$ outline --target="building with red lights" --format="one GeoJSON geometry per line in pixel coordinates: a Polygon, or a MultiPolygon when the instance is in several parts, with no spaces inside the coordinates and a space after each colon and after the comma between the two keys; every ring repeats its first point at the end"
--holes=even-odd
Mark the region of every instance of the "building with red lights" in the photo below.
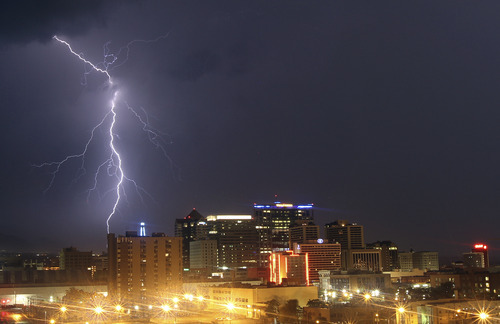
{"type": "Polygon", "coordinates": [[[484,263],[483,267],[488,269],[489,265],[488,248],[486,244],[478,243],[477,245],[476,243],[471,251],[471,252],[482,253],[484,257],[484,263]]]}
{"type": "Polygon", "coordinates": [[[292,251],[287,251],[285,252],[281,252],[273,253],[269,256],[270,282],[277,285],[294,286],[309,285],[309,268],[308,253],[295,253],[292,251]]]}

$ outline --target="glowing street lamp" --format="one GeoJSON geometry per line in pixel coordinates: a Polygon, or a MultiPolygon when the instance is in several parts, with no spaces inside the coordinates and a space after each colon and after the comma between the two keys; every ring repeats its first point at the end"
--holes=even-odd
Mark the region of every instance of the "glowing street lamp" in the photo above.
{"type": "Polygon", "coordinates": [[[230,324],[231,322],[232,324],[232,319],[231,312],[235,309],[235,305],[233,303],[229,302],[229,303],[225,305],[225,306],[229,312],[230,319],[229,317],[230,324]]]}
{"type": "Polygon", "coordinates": [[[65,306],[61,306],[63,307],[60,307],[60,311],[63,313],[64,313],[68,310],[67,309],[65,306]]]}
{"type": "Polygon", "coordinates": [[[404,315],[404,314],[406,311],[404,307],[402,306],[400,306],[397,310],[396,319],[398,324],[401,323],[403,323],[404,315]]]}
{"type": "Polygon", "coordinates": [[[94,308],[94,312],[99,315],[99,314],[103,313],[103,309],[102,308],[98,306],[99,307],[94,308]]]}
{"type": "Polygon", "coordinates": [[[116,305],[115,308],[115,310],[119,312],[123,309],[121,305],[116,305]]]}
{"type": "Polygon", "coordinates": [[[177,304],[179,302],[179,298],[175,297],[173,298],[173,302],[177,304]]]}
{"type": "Polygon", "coordinates": [[[480,320],[481,321],[485,321],[489,318],[489,314],[485,312],[481,312],[481,314],[480,312],[478,316],[480,320]]]}
{"type": "Polygon", "coordinates": [[[367,293],[364,295],[365,302],[366,301],[367,301],[371,299],[371,295],[367,293]]]}

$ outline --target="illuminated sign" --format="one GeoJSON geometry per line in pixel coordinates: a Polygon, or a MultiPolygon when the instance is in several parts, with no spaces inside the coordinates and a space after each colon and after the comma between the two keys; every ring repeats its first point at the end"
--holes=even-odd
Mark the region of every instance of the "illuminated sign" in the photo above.
{"type": "Polygon", "coordinates": [[[252,216],[250,215],[217,215],[217,220],[247,220],[252,219],[252,216]]]}
{"type": "Polygon", "coordinates": [[[486,250],[487,249],[487,245],[483,244],[475,244],[474,247],[476,249],[482,249],[486,250]]]}
{"type": "Polygon", "coordinates": [[[294,207],[293,204],[292,204],[278,203],[280,204],[276,204],[276,207],[294,207]]]}
{"type": "Polygon", "coordinates": [[[207,221],[226,220],[251,220],[253,216],[249,215],[210,215],[208,216],[207,217],[207,221]]]}

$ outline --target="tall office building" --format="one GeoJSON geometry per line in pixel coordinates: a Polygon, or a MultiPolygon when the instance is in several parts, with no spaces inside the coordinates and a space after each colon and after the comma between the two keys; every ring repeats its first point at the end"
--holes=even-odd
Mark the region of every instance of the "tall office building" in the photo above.
{"type": "Polygon", "coordinates": [[[322,239],[317,239],[316,241],[312,241],[301,243],[293,243],[293,249],[294,253],[308,253],[309,269],[310,282],[318,282],[319,278],[318,271],[323,270],[341,270],[341,247],[339,243],[324,243],[322,239]]]}
{"type": "Polygon", "coordinates": [[[381,251],[381,259],[382,271],[391,271],[394,269],[398,268],[398,249],[395,243],[388,241],[379,241],[365,245],[367,249],[376,249],[381,251]]]}
{"type": "Polygon", "coordinates": [[[254,204],[254,214],[259,237],[259,266],[267,266],[269,255],[273,252],[282,252],[290,249],[289,241],[289,229],[299,220],[313,221],[313,204],[296,205],[288,203],[275,202],[274,204],[265,205],[261,204],[254,204]]]}
{"type": "Polygon", "coordinates": [[[116,236],[112,233],[108,235],[108,259],[109,265],[108,288],[109,294],[120,299],[138,302],[156,298],[169,291],[173,292],[178,291],[182,284],[182,237],[168,237],[161,233],[154,233],[150,236],[138,236],[136,231],[128,231],[125,236],[116,236]]]}
{"type": "Polygon", "coordinates": [[[350,223],[345,220],[339,220],[325,225],[325,234],[328,242],[337,242],[341,244],[342,251],[346,250],[355,249],[364,249],[365,247],[363,226],[359,225],[355,223],[350,223]]]}
{"type": "Polygon", "coordinates": [[[208,234],[207,235],[208,239],[217,241],[218,261],[218,267],[224,269],[231,269],[247,267],[256,267],[258,258],[258,234],[255,221],[251,215],[211,215],[206,217],[208,234]]]}
{"type": "Polygon", "coordinates": [[[193,209],[187,216],[181,219],[175,219],[175,237],[182,237],[182,245],[183,251],[182,255],[183,259],[183,267],[185,271],[189,271],[190,265],[189,259],[190,257],[190,242],[195,241],[200,234],[200,227],[206,224],[205,219],[196,209],[193,209]]]}
{"type": "Polygon", "coordinates": [[[471,251],[472,252],[482,253],[484,257],[484,267],[487,268],[489,267],[489,263],[488,248],[486,244],[478,243],[477,245],[476,243],[471,251]]]}
{"type": "Polygon", "coordinates": [[[297,223],[289,229],[289,241],[290,239],[289,245],[292,249],[295,243],[304,243],[312,241],[317,241],[320,237],[319,226],[315,225],[312,221],[306,220],[300,220],[295,222],[297,223]]]}

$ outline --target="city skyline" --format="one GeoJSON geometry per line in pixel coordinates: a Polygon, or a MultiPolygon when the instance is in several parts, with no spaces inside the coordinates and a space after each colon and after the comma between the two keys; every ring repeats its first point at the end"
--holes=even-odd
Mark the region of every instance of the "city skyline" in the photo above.
{"type": "MultiPolygon", "coordinates": [[[[1,162],[3,221],[0,230],[0,247],[54,250],[73,245],[83,250],[101,251],[106,243],[106,220],[114,202],[109,183],[89,197],[87,193],[94,183],[90,171],[105,150],[98,144],[89,147],[88,174],[79,173],[80,160],[65,166],[45,194],[51,180],[50,170],[32,167],[78,153],[109,104],[112,91],[119,88],[121,99],[139,112],[146,111],[152,126],[164,135],[167,157],[154,145],[122,104],[116,131],[117,143],[129,175],[148,192],[142,199],[130,192],[111,222],[111,232],[122,233],[145,221],[149,232],[174,233],[174,222],[195,208],[203,214],[250,214],[254,203],[315,203],[315,223],[320,226],[341,219],[364,225],[366,243],[391,239],[403,250],[438,250],[441,256],[459,256],[475,243],[488,243],[493,262],[498,252],[500,139],[498,100],[500,47],[494,38],[500,30],[496,12],[500,4],[489,1],[473,5],[449,1],[410,3],[329,3],[220,1],[154,2],[110,2],[96,1],[65,4],[63,0],[39,4],[33,0],[3,4],[2,31],[0,35],[1,95],[4,115],[1,124],[5,142],[1,162]],[[56,34],[91,62],[102,62],[105,49],[115,53],[135,39],[123,60],[110,71],[116,83],[109,87],[104,76],[92,72],[61,44],[51,38],[56,34]]],[[[105,139],[105,131],[95,133],[105,139]]]]}

